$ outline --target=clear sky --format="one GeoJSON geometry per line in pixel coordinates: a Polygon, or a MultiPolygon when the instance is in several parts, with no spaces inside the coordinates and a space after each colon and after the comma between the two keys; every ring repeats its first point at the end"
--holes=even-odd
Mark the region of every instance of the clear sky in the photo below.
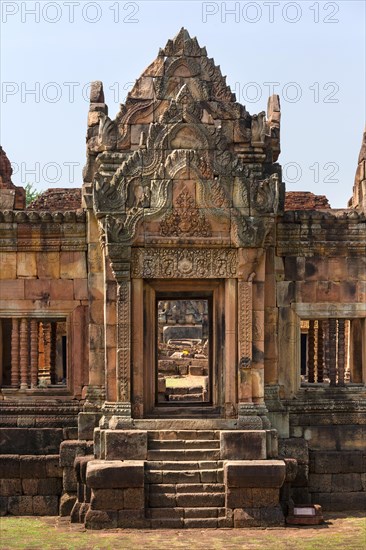
{"type": "Polygon", "coordinates": [[[11,1],[1,0],[1,127],[0,142],[14,165],[13,182],[20,186],[32,181],[39,190],[54,187],[79,187],[82,183],[82,169],[85,162],[85,140],[88,105],[87,96],[88,82],[102,79],[110,115],[114,117],[133,82],[156,56],[159,49],[184,26],[219,64],[238,100],[253,114],[266,109],[268,95],[274,92],[280,95],[282,111],[281,138],[282,151],[279,161],[283,167],[283,177],[288,190],[308,190],[318,194],[327,194],[333,208],[345,207],[351,194],[365,120],[365,2],[349,0],[335,1],[246,1],[242,2],[160,1],[11,1]]]}

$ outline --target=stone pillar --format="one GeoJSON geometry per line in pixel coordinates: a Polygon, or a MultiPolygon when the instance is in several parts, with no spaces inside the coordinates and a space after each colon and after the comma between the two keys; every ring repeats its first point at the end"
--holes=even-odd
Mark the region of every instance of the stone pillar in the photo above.
{"type": "Polygon", "coordinates": [[[253,281],[253,324],[252,337],[253,341],[252,352],[252,395],[253,403],[260,405],[264,405],[264,308],[265,302],[264,298],[265,266],[265,255],[263,254],[259,259],[255,277],[253,281]]]}
{"type": "Polygon", "coordinates": [[[308,383],[315,383],[315,324],[314,320],[309,320],[308,339],[308,383]]]}
{"type": "Polygon", "coordinates": [[[143,352],[143,331],[141,327],[143,327],[143,279],[132,279],[132,333],[131,337],[132,343],[132,358],[133,388],[132,405],[134,418],[143,418],[144,412],[144,405],[143,387],[144,383],[143,352]]]}
{"type": "Polygon", "coordinates": [[[20,358],[20,389],[27,389],[28,387],[28,334],[28,321],[26,318],[22,318],[20,322],[20,350],[19,354],[20,358]]]}
{"type": "Polygon", "coordinates": [[[41,361],[39,367],[39,378],[42,386],[48,386],[51,382],[50,372],[51,368],[51,324],[47,322],[40,323],[41,328],[39,336],[40,343],[39,350],[41,350],[42,356],[41,361]]]}
{"type": "Polygon", "coordinates": [[[129,280],[120,282],[118,289],[117,315],[118,319],[117,340],[117,392],[118,400],[126,409],[126,414],[128,417],[128,409],[130,417],[131,409],[131,382],[130,378],[131,346],[131,306],[131,284],[129,280]]]}
{"type": "Polygon", "coordinates": [[[330,385],[335,387],[336,383],[336,362],[337,356],[336,352],[337,352],[336,346],[337,330],[337,321],[334,317],[329,320],[329,371],[330,385]]]}
{"type": "Polygon", "coordinates": [[[50,335],[50,383],[55,385],[56,381],[56,348],[57,328],[57,324],[57,322],[50,323],[50,330],[51,328],[50,335]]]}
{"type": "Polygon", "coordinates": [[[345,380],[345,319],[338,319],[338,343],[337,356],[338,362],[338,386],[344,386],[345,380]]]}
{"type": "Polygon", "coordinates": [[[239,403],[244,402],[252,402],[252,378],[251,374],[252,352],[252,281],[247,282],[240,280],[238,282],[238,349],[239,368],[238,379],[238,399],[239,403]]]}
{"type": "Polygon", "coordinates": [[[17,318],[13,318],[12,321],[11,347],[11,386],[18,388],[20,380],[19,359],[19,321],[17,318]]]}
{"type": "Polygon", "coordinates": [[[323,335],[324,357],[324,376],[329,378],[329,364],[330,360],[329,349],[329,320],[327,319],[323,321],[323,335]]]}
{"type": "Polygon", "coordinates": [[[317,343],[317,382],[321,384],[324,380],[324,349],[323,326],[323,320],[318,320],[317,343]]]}
{"type": "Polygon", "coordinates": [[[236,377],[237,359],[236,342],[237,326],[236,283],[236,279],[226,279],[225,282],[225,416],[230,417],[236,414],[237,394],[236,377]]]}
{"type": "Polygon", "coordinates": [[[38,321],[35,319],[31,319],[30,324],[30,376],[31,388],[37,387],[38,383],[38,321]]]}

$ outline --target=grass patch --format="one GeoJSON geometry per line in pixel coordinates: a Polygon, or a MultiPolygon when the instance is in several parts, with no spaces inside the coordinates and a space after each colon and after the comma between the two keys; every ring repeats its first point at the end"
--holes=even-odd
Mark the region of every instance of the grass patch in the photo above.
{"type": "Polygon", "coordinates": [[[57,518],[6,517],[0,519],[0,550],[44,550],[134,550],[138,549],[159,550],[166,547],[172,550],[295,550],[360,550],[366,547],[366,521],[361,512],[351,517],[331,517],[326,525],[315,527],[264,529],[230,529],[163,530],[125,530],[121,529],[101,531],[87,531],[80,525],[70,524],[68,520],[57,518]]]}

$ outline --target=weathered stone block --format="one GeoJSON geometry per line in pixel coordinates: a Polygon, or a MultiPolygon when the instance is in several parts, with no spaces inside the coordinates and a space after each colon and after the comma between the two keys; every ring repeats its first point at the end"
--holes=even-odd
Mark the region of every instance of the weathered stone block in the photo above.
{"type": "Polygon", "coordinates": [[[60,277],[63,279],[82,279],[87,277],[86,262],[86,256],[85,252],[75,251],[64,251],[60,253],[60,277]]]}
{"type": "Polygon", "coordinates": [[[38,494],[38,486],[39,480],[37,479],[23,479],[21,480],[22,486],[22,493],[25,495],[29,495],[33,496],[38,494]]]}
{"type": "Polygon", "coordinates": [[[50,280],[50,290],[49,288],[50,295],[51,300],[70,300],[70,301],[74,299],[74,287],[73,280],[63,279],[50,280]]]}
{"type": "Polygon", "coordinates": [[[330,505],[327,509],[335,511],[366,510],[366,492],[335,492],[330,494],[330,505]]]}
{"type": "Polygon", "coordinates": [[[40,479],[38,483],[38,495],[61,495],[62,491],[62,482],[61,478],[50,478],[40,479]]]}
{"type": "Polygon", "coordinates": [[[280,488],[284,482],[286,469],[284,462],[279,460],[260,460],[256,461],[245,461],[227,462],[225,465],[225,484],[229,487],[248,487],[252,488],[271,487],[280,488]]]}
{"type": "Polygon", "coordinates": [[[149,522],[145,518],[143,510],[120,510],[118,513],[118,527],[121,528],[141,528],[141,529],[149,527],[149,522]]]}
{"type": "Polygon", "coordinates": [[[147,458],[147,432],[140,430],[105,430],[105,458],[108,460],[113,460],[117,459],[124,460],[143,460],[147,458]]]}
{"type": "Polygon", "coordinates": [[[38,479],[46,477],[46,463],[45,456],[34,456],[25,455],[21,457],[20,464],[20,474],[21,478],[38,478],[38,479]]]}
{"type": "Polygon", "coordinates": [[[252,492],[252,499],[253,505],[252,503],[253,508],[258,508],[276,506],[279,504],[279,488],[262,488],[258,489],[253,487],[252,492]]]}
{"type": "Polygon", "coordinates": [[[19,455],[2,455],[0,458],[0,470],[2,478],[20,478],[20,459],[19,455]]]}
{"type": "Polygon", "coordinates": [[[59,511],[59,497],[54,495],[49,495],[45,496],[36,496],[32,497],[33,499],[33,514],[40,516],[57,516],[59,511]]]}
{"type": "Polygon", "coordinates": [[[67,441],[63,441],[60,446],[60,466],[65,467],[70,467],[74,465],[74,461],[76,456],[85,456],[89,448],[87,445],[86,441],[72,440],[67,441]]]}
{"type": "Polygon", "coordinates": [[[93,489],[92,492],[90,504],[92,510],[119,510],[124,508],[124,489],[93,489]]]}
{"type": "Polygon", "coordinates": [[[17,262],[16,258],[17,256],[16,252],[0,252],[0,263],[1,267],[0,272],[0,279],[16,279],[16,268],[17,262]]]}
{"type": "Polygon", "coordinates": [[[129,488],[124,490],[124,508],[134,510],[144,509],[145,503],[145,493],[143,488],[129,488]]]}
{"type": "Polygon", "coordinates": [[[286,458],[295,458],[299,464],[309,464],[309,459],[308,442],[301,438],[290,438],[288,439],[279,439],[278,443],[279,453],[280,456],[286,458]]]}
{"type": "Polygon", "coordinates": [[[332,488],[332,474],[309,474],[309,490],[311,493],[316,492],[331,492],[332,488]]]}
{"type": "Polygon", "coordinates": [[[59,514],[61,517],[66,517],[70,515],[77,498],[75,494],[65,492],[61,497],[60,499],[59,514]]]}
{"type": "Polygon", "coordinates": [[[78,439],[83,440],[93,440],[94,428],[97,428],[101,415],[97,413],[81,412],[78,416],[78,439]]]}
{"type": "Polygon", "coordinates": [[[279,505],[275,507],[271,507],[265,508],[267,507],[260,508],[260,512],[261,526],[263,527],[280,526],[284,525],[285,521],[284,517],[283,512],[279,505]]]}
{"type": "Polygon", "coordinates": [[[361,476],[359,473],[349,473],[345,474],[332,474],[332,483],[331,481],[332,492],[353,492],[362,491],[362,487],[361,476]]]}
{"type": "Polygon", "coordinates": [[[76,492],[77,488],[77,482],[76,473],[73,467],[64,467],[63,472],[63,478],[62,483],[64,491],[69,492],[76,492]]]}
{"type": "Polygon", "coordinates": [[[0,454],[40,455],[51,454],[58,454],[60,445],[62,440],[62,429],[58,428],[13,428],[2,428],[2,437],[0,441],[0,454]]]}
{"type": "Polygon", "coordinates": [[[21,495],[22,493],[22,489],[21,480],[17,478],[18,479],[0,479],[0,496],[10,496],[21,495]]]}
{"type": "Polygon", "coordinates": [[[234,431],[220,431],[220,458],[230,460],[257,460],[266,458],[266,435],[265,431],[241,431],[238,430],[234,431]]]}
{"type": "Polygon", "coordinates": [[[228,488],[226,492],[226,507],[234,509],[237,508],[253,508],[253,496],[251,488],[228,488]]]}
{"type": "Polygon", "coordinates": [[[102,461],[96,460],[88,462],[86,476],[87,485],[93,489],[104,488],[121,488],[144,487],[144,461],[102,461]]]}
{"type": "Polygon", "coordinates": [[[248,508],[242,509],[244,508],[239,508],[234,510],[234,528],[259,527],[261,526],[261,518],[259,509],[248,508]]]}
{"type": "Polygon", "coordinates": [[[37,267],[36,252],[18,252],[17,257],[17,277],[37,277],[37,267]]]}
{"type": "Polygon", "coordinates": [[[118,515],[117,511],[105,510],[93,510],[89,509],[85,516],[85,527],[88,529],[95,529],[116,528],[118,525],[118,515]]]}
{"type": "MultiPolygon", "coordinates": [[[[19,516],[25,516],[25,515],[29,516],[34,514],[33,501],[34,497],[30,496],[10,496],[8,499],[8,513],[12,515],[19,516]]],[[[52,514],[47,514],[50,515],[52,514]]]]}
{"type": "Polygon", "coordinates": [[[312,466],[312,470],[316,473],[352,473],[361,473],[366,471],[366,459],[361,451],[329,451],[325,452],[319,451],[311,452],[312,466]]]}
{"type": "Polygon", "coordinates": [[[59,455],[49,455],[45,457],[46,471],[46,477],[51,478],[59,477],[62,478],[62,469],[59,464],[59,455]]]}

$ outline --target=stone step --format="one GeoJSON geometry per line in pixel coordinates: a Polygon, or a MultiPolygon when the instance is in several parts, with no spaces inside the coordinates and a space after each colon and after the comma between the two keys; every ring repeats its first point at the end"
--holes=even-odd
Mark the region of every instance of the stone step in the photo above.
{"type": "Polygon", "coordinates": [[[150,494],[161,494],[184,493],[216,493],[225,494],[225,485],[220,483],[181,483],[179,484],[150,484],[148,490],[150,494]]]}
{"type": "Polygon", "coordinates": [[[202,507],[190,508],[177,507],[175,508],[148,508],[146,511],[146,517],[149,519],[186,519],[199,519],[212,518],[225,517],[226,509],[223,507],[210,507],[206,508],[202,507]]]}
{"type": "Polygon", "coordinates": [[[203,441],[212,440],[219,440],[220,436],[220,430],[165,430],[163,429],[161,430],[148,431],[148,438],[154,440],[205,440],[203,441]]]}
{"type": "Polygon", "coordinates": [[[223,483],[224,475],[224,469],[211,469],[209,470],[145,470],[145,482],[149,484],[170,484],[193,483],[223,483]]]}
{"type": "Polygon", "coordinates": [[[216,449],[168,449],[164,450],[148,450],[147,457],[147,461],[159,461],[163,460],[172,461],[195,461],[193,460],[202,461],[216,461],[220,459],[220,450],[216,449]]]}
{"type": "Polygon", "coordinates": [[[148,508],[181,508],[179,507],[188,508],[211,508],[209,507],[217,508],[217,507],[221,508],[225,506],[225,493],[201,493],[157,493],[153,492],[148,494],[148,508]]]}
{"type": "Polygon", "coordinates": [[[205,449],[220,449],[220,441],[213,439],[206,440],[200,439],[196,440],[188,439],[189,440],[181,439],[149,439],[148,444],[149,450],[168,450],[175,449],[179,450],[184,449],[196,449],[200,450],[205,449]]]}
{"type": "MultiPolygon", "coordinates": [[[[133,420],[133,428],[144,430],[149,432],[166,431],[166,432],[189,431],[192,433],[206,431],[213,431],[219,434],[219,430],[236,430],[238,427],[238,419],[222,419],[217,417],[220,413],[220,411],[211,410],[205,406],[197,406],[192,407],[191,415],[186,415],[187,407],[181,408],[163,407],[159,408],[159,415],[163,415],[158,419],[154,418],[140,419],[133,420]],[[174,413],[174,418],[171,417],[174,413]],[[213,414],[217,416],[212,417],[213,414]]],[[[205,435],[204,439],[209,439],[205,435]]]]}
{"type": "Polygon", "coordinates": [[[159,529],[163,528],[168,529],[185,528],[190,529],[197,528],[201,529],[216,528],[229,528],[233,527],[233,521],[228,518],[224,517],[219,517],[215,518],[156,518],[150,519],[150,527],[153,529],[159,529]]]}
{"type": "Polygon", "coordinates": [[[190,462],[186,461],[160,461],[145,461],[145,469],[150,471],[155,470],[215,470],[223,468],[223,461],[194,461],[190,462]]]}

